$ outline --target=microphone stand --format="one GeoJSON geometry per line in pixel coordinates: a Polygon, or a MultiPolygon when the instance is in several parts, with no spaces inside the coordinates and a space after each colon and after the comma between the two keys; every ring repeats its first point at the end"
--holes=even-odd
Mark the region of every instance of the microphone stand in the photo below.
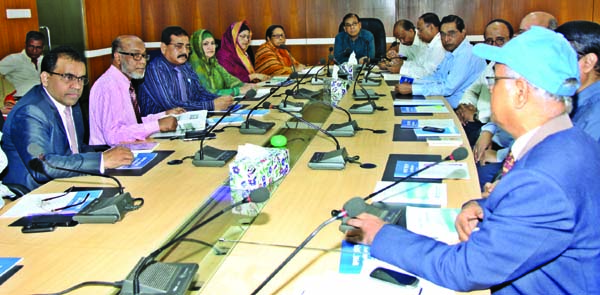
{"type": "MultiPolygon", "coordinates": [[[[375,110],[380,109],[372,100],[373,98],[378,99],[379,97],[374,91],[365,89],[361,83],[358,83],[359,78],[358,77],[363,69],[363,65],[359,69],[358,73],[354,82],[353,89],[353,98],[356,100],[362,100],[366,98],[368,101],[365,103],[358,104],[354,104],[349,108],[348,112],[355,114],[372,114],[375,110]],[[362,93],[361,95],[356,92],[356,85],[358,84],[362,93]]],[[[385,108],[381,109],[385,111],[385,108]]]]}
{"type": "MultiPolygon", "coordinates": [[[[291,112],[284,110],[279,110],[306,124],[314,129],[319,131],[323,133],[333,139],[336,145],[336,150],[328,152],[315,152],[311,158],[308,163],[309,168],[316,170],[339,170],[344,169],[348,158],[348,154],[345,147],[341,149],[339,142],[336,137],[327,131],[304,119],[304,118],[297,116],[291,112]]],[[[266,108],[270,107],[270,104],[268,102],[264,104],[265,109],[266,108]]]]}
{"type": "MultiPolygon", "coordinates": [[[[319,62],[320,66],[321,64],[322,66],[313,76],[311,80],[311,85],[322,85],[324,82],[324,80],[318,78],[319,72],[320,72],[326,67],[324,66],[328,66],[328,64],[326,64],[326,62],[324,58],[321,58],[319,62]]],[[[327,63],[329,62],[328,60],[327,63]]]]}
{"type": "MultiPolygon", "coordinates": [[[[234,150],[222,150],[212,147],[208,146],[204,147],[203,144],[207,136],[202,136],[200,143],[200,149],[196,152],[192,161],[192,164],[197,167],[222,167],[238,153],[234,150]]],[[[232,111],[238,105],[245,99],[252,99],[256,95],[256,91],[253,88],[246,93],[244,97],[228,108],[228,109],[219,119],[205,134],[207,135],[211,133],[225,117],[227,117],[232,111]]]]}
{"type": "Polygon", "coordinates": [[[245,120],[240,127],[239,131],[243,134],[264,134],[276,124],[272,122],[262,122],[258,120],[250,118],[251,114],[260,106],[270,97],[282,87],[287,82],[298,77],[297,72],[293,72],[288,78],[287,80],[281,83],[275,88],[271,89],[270,93],[261,99],[250,111],[247,115],[245,120]]]}
{"type": "Polygon", "coordinates": [[[331,62],[332,61],[334,60],[333,53],[334,48],[333,47],[329,47],[329,51],[327,63],[327,67],[326,76],[328,77],[332,77],[332,73],[329,66],[331,62]]]}
{"type": "MultiPolygon", "coordinates": [[[[173,238],[165,244],[152,252],[147,257],[143,257],[138,263],[132,272],[133,274],[131,280],[126,280],[123,285],[122,289],[133,289],[133,294],[139,294],[140,290],[139,277],[149,264],[153,262],[158,255],[176,243],[182,240],[190,234],[219,217],[228,211],[240,205],[251,202],[260,203],[265,202],[269,197],[269,192],[267,188],[262,187],[255,190],[253,190],[247,198],[233,204],[221,210],[178,236],[173,238]]],[[[190,272],[186,273],[190,282],[198,268],[198,264],[181,264],[169,263],[176,267],[190,267],[190,265],[194,265],[194,269],[193,273],[190,272]]]]}

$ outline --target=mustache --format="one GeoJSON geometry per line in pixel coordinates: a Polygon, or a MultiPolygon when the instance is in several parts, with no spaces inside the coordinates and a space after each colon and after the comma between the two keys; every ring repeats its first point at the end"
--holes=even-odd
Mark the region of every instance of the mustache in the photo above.
{"type": "Polygon", "coordinates": [[[179,58],[183,57],[187,59],[188,57],[188,55],[184,53],[181,54],[176,57],[179,58]]]}

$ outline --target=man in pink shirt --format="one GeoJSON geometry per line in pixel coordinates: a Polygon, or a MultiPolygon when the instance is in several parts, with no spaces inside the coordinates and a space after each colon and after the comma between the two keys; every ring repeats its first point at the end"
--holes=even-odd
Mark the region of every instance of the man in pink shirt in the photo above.
{"type": "Polygon", "coordinates": [[[131,83],[131,79],[143,79],[148,59],[143,41],[138,36],[119,36],[112,42],[112,64],[106,72],[96,81],[91,89],[89,103],[90,137],[90,145],[113,145],[141,140],[145,140],[150,135],[157,132],[175,131],[177,127],[177,121],[175,117],[166,115],[184,113],[184,108],[175,108],[165,112],[141,117],[136,95],[131,83]]]}

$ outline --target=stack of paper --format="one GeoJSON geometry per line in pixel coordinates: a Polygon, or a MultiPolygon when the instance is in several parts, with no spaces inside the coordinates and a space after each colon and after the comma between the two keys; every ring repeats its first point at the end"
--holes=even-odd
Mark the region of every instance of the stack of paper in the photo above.
{"type": "MultiPolygon", "coordinates": [[[[470,179],[467,165],[463,162],[442,162],[411,177],[414,178],[441,179],[470,179]]],[[[427,166],[434,164],[433,162],[402,161],[401,161],[397,161],[394,173],[394,177],[398,178],[405,177],[427,166]]]]}

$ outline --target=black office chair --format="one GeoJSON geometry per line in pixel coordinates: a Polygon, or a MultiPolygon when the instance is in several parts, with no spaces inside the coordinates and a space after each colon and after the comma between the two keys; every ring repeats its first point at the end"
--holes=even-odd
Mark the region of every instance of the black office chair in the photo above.
{"type": "MultiPolygon", "coordinates": [[[[381,57],[385,56],[386,52],[386,35],[384,25],[380,19],[374,18],[361,18],[362,29],[366,29],[373,34],[375,43],[375,57],[381,57]]],[[[344,23],[342,22],[339,26],[339,32],[344,31],[344,23]]]]}

